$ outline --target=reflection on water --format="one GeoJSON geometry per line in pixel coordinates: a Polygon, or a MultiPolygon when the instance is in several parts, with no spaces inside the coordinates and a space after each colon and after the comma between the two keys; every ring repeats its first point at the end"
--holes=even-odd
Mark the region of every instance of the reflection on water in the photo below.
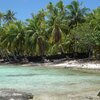
{"type": "MultiPolygon", "coordinates": [[[[96,74],[92,73],[85,73],[81,71],[81,72],[68,69],[46,68],[34,67],[30,67],[12,66],[0,66],[0,88],[12,88],[23,91],[32,92],[35,96],[34,95],[34,100],[75,100],[75,97],[77,98],[76,100],[87,100],[91,99],[92,100],[92,97],[96,97],[97,94],[100,89],[100,73],[96,74]]],[[[95,100],[99,100],[100,98],[98,99],[95,100]]]]}

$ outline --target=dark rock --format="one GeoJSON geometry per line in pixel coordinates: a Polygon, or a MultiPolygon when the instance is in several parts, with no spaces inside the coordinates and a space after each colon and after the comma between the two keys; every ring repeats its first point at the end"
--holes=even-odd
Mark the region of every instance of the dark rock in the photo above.
{"type": "Polygon", "coordinates": [[[99,96],[100,98],[100,91],[97,96],[99,96]]]}
{"type": "Polygon", "coordinates": [[[0,100],[26,100],[33,99],[33,95],[30,93],[20,92],[13,89],[0,89],[0,100]]]}

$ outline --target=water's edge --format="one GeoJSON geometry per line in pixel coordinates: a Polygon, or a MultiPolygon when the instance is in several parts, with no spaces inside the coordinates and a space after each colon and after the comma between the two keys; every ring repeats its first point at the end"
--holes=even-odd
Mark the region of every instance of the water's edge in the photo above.
{"type": "Polygon", "coordinates": [[[12,65],[5,65],[1,66],[0,64],[0,88],[5,88],[14,89],[22,91],[29,93],[31,93],[34,95],[34,99],[32,100],[70,100],[69,98],[71,98],[71,100],[79,100],[89,100],[92,98],[96,98],[93,100],[98,100],[100,99],[97,95],[100,89],[100,71],[96,70],[86,70],[67,68],[53,68],[37,66],[35,67],[30,66],[12,65]]]}

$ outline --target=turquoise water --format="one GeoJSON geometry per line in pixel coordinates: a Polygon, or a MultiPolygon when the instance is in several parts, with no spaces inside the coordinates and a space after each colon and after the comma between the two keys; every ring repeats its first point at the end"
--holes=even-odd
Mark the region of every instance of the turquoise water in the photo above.
{"type": "MultiPolygon", "coordinates": [[[[91,73],[77,71],[69,69],[59,68],[61,69],[54,68],[50,68],[32,67],[23,67],[18,65],[14,66],[12,65],[6,66],[0,66],[0,88],[13,88],[18,90],[30,92],[34,94],[35,95],[50,94],[48,95],[55,94],[63,95],[68,94],[77,94],[84,93],[88,92],[88,93],[93,91],[98,92],[100,89],[100,73],[96,74],[97,73],[91,73]]],[[[62,100],[64,100],[63,98],[62,100]]]]}

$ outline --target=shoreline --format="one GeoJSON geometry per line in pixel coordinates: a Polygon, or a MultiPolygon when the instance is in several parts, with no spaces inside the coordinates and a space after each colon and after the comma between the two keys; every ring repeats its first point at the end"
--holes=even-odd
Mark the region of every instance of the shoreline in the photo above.
{"type": "Polygon", "coordinates": [[[87,62],[83,62],[76,60],[72,60],[70,61],[66,61],[62,63],[53,65],[59,67],[61,66],[65,68],[73,68],[86,69],[99,69],[100,71],[100,62],[91,61],[87,62]]]}
{"type": "Polygon", "coordinates": [[[91,61],[77,60],[68,60],[60,62],[55,63],[57,62],[53,63],[54,62],[46,63],[33,63],[31,62],[27,64],[22,64],[22,66],[40,66],[41,68],[41,66],[45,67],[58,68],[70,68],[83,69],[96,69],[100,70],[100,61],[91,61]]]}
{"type": "Polygon", "coordinates": [[[91,69],[96,70],[100,70],[100,60],[96,61],[98,60],[94,61],[96,60],[92,61],[90,61],[86,60],[88,61],[81,59],[83,60],[78,59],[80,60],[68,60],[62,61],[58,62],[60,61],[56,62],[49,62],[39,63],[41,62],[37,63],[33,62],[23,63],[10,63],[8,62],[0,63],[0,65],[20,65],[24,67],[30,66],[33,67],[45,67],[50,68],[48,67],[53,68],[66,68],[81,69],[88,69],[93,70],[91,69]]]}

